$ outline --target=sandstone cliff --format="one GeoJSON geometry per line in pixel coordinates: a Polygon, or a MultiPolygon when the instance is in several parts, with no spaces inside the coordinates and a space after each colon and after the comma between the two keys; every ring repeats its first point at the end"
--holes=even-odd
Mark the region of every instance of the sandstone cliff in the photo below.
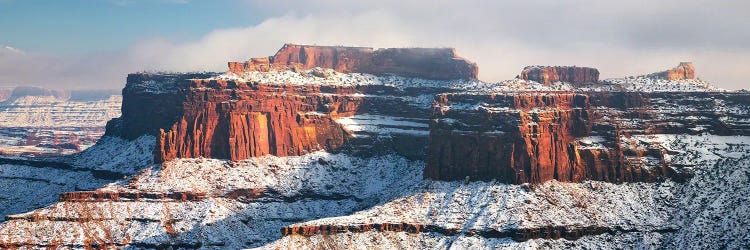
{"type": "Polygon", "coordinates": [[[476,79],[476,65],[458,57],[453,49],[374,49],[356,47],[306,46],[286,44],[276,55],[266,58],[257,58],[245,63],[229,63],[230,74],[267,72],[269,79],[261,80],[250,78],[226,78],[213,73],[189,74],[131,74],[123,91],[123,116],[108,123],[107,134],[132,139],[144,134],[156,135],[158,139],[154,155],[158,163],[176,158],[205,157],[238,160],[270,154],[280,156],[299,155],[319,150],[338,150],[347,142],[347,151],[356,155],[369,155],[395,151],[412,158],[422,159],[427,141],[427,120],[430,116],[430,99],[433,94],[454,91],[447,88],[454,79],[476,79]],[[320,67],[342,72],[358,72],[384,75],[382,79],[371,76],[355,78],[339,75],[332,77],[330,72],[320,67]],[[287,79],[277,76],[285,74],[293,78],[287,79]],[[283,74],[277,74],[271,70],[282,70],[283,74]],[[365,127],[375,132],[361,131],[365,127]],[[361,80],[372,81],[369,85],[361,80]]]}
{"type": "Polygon", "coordinates": [[[237,160],[270,154],[280,156],[299,155],[319,150],[335,150],[345,142],[346,130],[332,119],[340,115],[352,115],[358,105],[360,98],[342,96],[348,89],[333,88],[328,90],[330,95],[323,95],[319,86],[294,86],[249,84],[242,82],[229,82],[221,80],[192,80],[192,85],[186,93],[182,107],[182,114],[174,124],[160,131],[158,145],[155,153],[156,161],[165,161],[177,158],[187,158],[204,157],[237,160]]]}
{"type": "Polygon", "coordinates": [[[659,93],[625,92],[527,92],[480,95],[472,94],[446,94],[437,96],[434,111],[435,120],[431,125],[430,140],[425,177],[444,180],[458,180],[466,178],[485,180],[495,179],[506,183],[538,183],[550,180],[573,182],[596,180],[614,182],[655,181],[667,178],[683,180],[691,174],[678,167],[669,165],[664,159],[670,153],[653,145],[629,144],[629,138],[634,135],[667,134],[689,134],[708,133],[720,135],[750,135],[750,127],[746,120],[749,114],[736,110],[726,110],[726,106],[743,107],[750,105],[745,94],[737,93],[659,93]],[[478,109],[460,109],[456,107],[466,107],[468,103],[482,103],[478,109]]]}
{"type": "Polygon", "coordinates": [[[236,73],[247,71],[267,71],[272,69],[281,70],[293,69],[298,70],[305,70],[317,67],[330,68],[343,73],[367,73],[379,75],[386,74],[393,74],[402,76],[432,79],[478,79],[478,68],[476,64],[458,56],[453,48],[392,48],[375,50],[371,48],[361,47],[319,46],[313,46],[286,44],[273,56],[262,58],[254,58],[246,62],[228,62],[229,70],[236,73]]]}
{"type": "Polygon", "coordinates": [[[692,62],[680,62],[680,64],[676,67],[665,71],[649,74],[648,77],[659,79],[674,80],[695,79],[695,70],[692,62]]]}
{"type": "Polygon", "coordinates": [[[556,82],[565,82],[573,84],[575,86],[590,83],[594,83],[598,82],[599,75],[599,71],[594,68],[570,66],[527,66],[522,71],[520,75],[520,79],[535,81],[547,85],[556,82]]]}

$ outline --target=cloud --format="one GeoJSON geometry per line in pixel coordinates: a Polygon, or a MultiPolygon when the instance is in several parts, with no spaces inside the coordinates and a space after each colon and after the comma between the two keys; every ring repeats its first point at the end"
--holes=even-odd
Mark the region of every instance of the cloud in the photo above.
{"type": "Polygon", "coordinates": [[[239,61],[254,57],[271,55],[284,43],[386,47],[456,47],[460,55],[478,63],[482,80],[495,81],[512,78],[526,65],[577,65],[598,67],[604,78],[643,74],[673,67],[680,61],[694,61],[700,77],[726,88],[747,88],[744,70],[750,66],[750,30],[744,28],[750,25],[750,16],[743,13],[749,6],[741,1],[622,1],[618,2],[579,0],[564,1],[544,0],[516,1],[464,1],[460,4],[445,0],[426,1],[384,0],[373,2],[336,0],[310,1],[266,1],[246,0],[241,7],[271,16],[261,23],[241,28],[217,29],[194,41],[184,42],[155,37],[139,41],[126,50],[105,54],[71,57],[36,55],[16,56],[14,60],[0,54],[0,66],[12,68],[0,72],[0,83],[11,81],[45,84],[58,83],[68,86],[123,86],[125,73],[142,70],[194,71],[198,70],[225,71],[227,61],[239,61]],[[14,70],[13,67],[23,67],[34,70],[14,70]]]}

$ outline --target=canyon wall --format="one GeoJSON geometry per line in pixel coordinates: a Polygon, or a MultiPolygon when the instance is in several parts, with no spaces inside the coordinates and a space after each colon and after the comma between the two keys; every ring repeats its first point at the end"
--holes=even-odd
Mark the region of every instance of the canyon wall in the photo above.
{"type": "Polygon", "coordinates": [[[459,180],[467,178],[474,180],[496,180],[508,183],[539,183],[550,180],[573,182],[596,180],[614,182],[655,181],[667,178],[683,180],[691,174],[666,163],[664,149],[650,145],[630,145],[627,138],[634,135],[665,134],[693,134],[708,133],[720,135],[750,135],[749,113],[731,107],[750,107],[749,95],[738,93],[708,93],[582,92],[529,92],[491,94],[446,94],[437,96],[434,111],[435,119],[430,128],[430,141],[424,177],[443,180],[459,180]],[[485,103],[477,109],[460,109],[478,103],[485,103]]]}
{"type": "MultiPolygon", "coordinates": [[[[668,152],[656,146],[633,143],[629,138],[634,135],[670,134],[750,135],[749,115],[742,109],[750,106],[747,94],[736,92],[635,92],[619,90],[517,91],[471,93],[429,82],[410,82],[416,78],[401,78],[399,84],[340,84],[310,78],[310,83],[287,84],[285,78],[277,79],[278,83],[259,83],[252,80],[223,80],[210,73],[200,74],[130,74],[124,91],[123,116],[108,123],[108,134],[130,138],[150,133],[157,137],[154,161],[163,162],[178,158],[204,157],[237,160],[266,155],[287,156],[300,155],[320,150],[345,152],[359,156],[395,153],[414,159],[426,160],[425,177],[442,180],[496,180],[508,183],[539,183],[551,180],[574,182],[597,180],[612,182],[655,181],[667,178],[683,180],[691,174],[667,163],[668,152]]],[[[290,69],[303,76],[302,68],[327,67],[343,72],[386,71],[402,74],[430,75],[433,67],[422,61],[432,57],[438,65],[442,59],[456,57],[452,49],[389,49],[373,50],[368,48],[285,45],[276,55],[238,66],[230,63],[230,71],[290,69]]],[[[520,77],[548,84],[559,81],[580,85],[598,82],[598,69],[579,67],[526,67],[520,77]]]]}
{"type": "Polygon", "coordinates": [[[127,76],[126,86],[122,90],[123,99],[120,117],[111,120],[107,123],[105,135],[116,136],[132,140],[146,134],[157,135],[161,129],[171,127],[182,115],[182,108],[189,85],[188,79],[196,79],[207,78],[217,75],[216,73],[165,74],[157,73],[134,73],[127,76]]]}
{"type": "Polygon", "coordinates": [[[453,48],[391,48],[375,50],[371,48],[361,47],[319,46],[313,46],[286,44],[273,56],[262,58],[254,58],[246,62],[228,62],[230,72],[239,73],[246,71],[261,71],[294,69],[295,70],[305,70],[317,67],[330,68],[342,73],[366,73],[378,75],[391,74],[409,77],[416,77],[428,79],[478,79],[478,68],[476,64],[458,56],[453,48]]]}
{"type": "Polygon", "coordinates": [[[257,58],[245,63],[229,63],[230,74],[241,74],[246,71],[291,70],[303,77],[306,73],[299,71],[318,67],[329,68],[339,71],[408,76],[394,81],[413,81],[414,87],[382,84],[348,84],[330,83],[329,76],[322,76],[324,84],[312,78],[309,83],[290,83],[281,78],[269,83],[262,83],[252,80],[224,80],[215,73],[173,74],[147,73],[130,74],[123,92],[122,116],[107,123],[107,134],[132,139],[145,134],[155,135],[158,139],[154,153],[156,163],[178,158],[205,157],[238,160],[270,154],[280,156],[299,155],[319,150],[333,151],[342,149],[355,155],[370,155],[395,152],[413,159],[424,159],[432,98],[435,94],[456,91],[445,87],[433,86],[435,79],[476,79],[476,65],[457,56],[453,49],[432,49],[420,48],[376,50],[358,47],[306,46],[286,44],[276,55],[266,58],[257,58]]]}
{"type": "Polygon", "coordinates": [[[303,85],[283,84],[264,84],[242,81],[199,79],[195,77],[151,74],[130,74],[128,86],[124,90],[123,116],[109,122],[107,134],[128,138],[135,138],[144,134],[157,136],[157,144],[154,154],[156,163],[178,158],[204,157],[236,160],[265,155],[290,156],[321,150],[335,151],[342,150],[354,155],[369,156],[395,152],[413,159],[424,159],[427,142],[428,122],[431,116],[431,102],[422,100],[431,100],[435,94],[451,91],[443,88],[421,87],[402,88],[380,85],[321,85],[313,83],[303,85]]]}
{"type": "Polygon", "coordinates": [[[594,68],[570,66],[528,66],[524,68],[519,76],[521,79],[535,81],[547,85],[556,82],[567,82],[572,84],[575,86],[588,83],[594,83],[598,82],[599,75],[599,71],[594,68]]]}
{"type": "Polygon", "coordinates": [[[160,131],[155,155],[157,161],[165,161],[177,158],[187,158],[204,157],[238,160],[270,154],[280,156],[299,155],[319,150],[334,150],[343,145],[347,132],[332,119],[340,115],[352,115],[361,99],[345,95],[353,90],[346,88],[325,88],[329,95],[322,94],[320,86],[307,85],[303,86],[249,84],[242,82],[193,79],[182,106],[182,115],[174,124],[160,131]]]}

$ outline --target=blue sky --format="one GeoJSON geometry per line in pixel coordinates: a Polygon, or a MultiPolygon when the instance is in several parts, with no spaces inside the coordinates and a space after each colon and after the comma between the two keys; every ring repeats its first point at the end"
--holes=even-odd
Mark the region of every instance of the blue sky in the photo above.
{"type": "Polygon", "coordinates": [[[257,13],[250,6],[237,1],[207,0],[200,1],[156,0],[0,0],[0,43],[24,50],[65,54],[92,53],[111,50],[123,49],[139,40],[151,37],[163,37],[173,40],[195,40],[215,29],[222,28],[244,27],[256,24],[265,18],[262,13],[257,13]]]}
{"type": "Polygon", "coordinates": [[[750,65],[750,2],[734,0],[632,0],[628,1],[576,0],[502,0],[494,1],[472,0],[379,0],[375,1],[331,0],[212,0],[0,0],[0,46],[0,81],[0,85],[31,85],[55,88],[121,88],[128,73],[139,71],[226,71],[226,62],[271,55],[285,43],[382,47],[454,47],[459,54],[478,63],[480,80],[497,81],[514,78],[526,65],[577,65],[599,68],[602,78],[640,75],[671,68],[683,61],[694,61],[697,76],[717,86],[731,89],[750,88],[746,72],[750,65]]]}

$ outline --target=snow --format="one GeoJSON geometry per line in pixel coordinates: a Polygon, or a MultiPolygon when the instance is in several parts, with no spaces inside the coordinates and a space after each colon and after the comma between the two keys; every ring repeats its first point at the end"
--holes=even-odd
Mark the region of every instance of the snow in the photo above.
{"type": "Polygon", "coordinates": [[[323,152],[315,152],[304,156],[286,157],[265,156],[236,162],[212,159],[178,159],[163,165],[155,165],[128,179],[107,185],[101,190],[130,190],[142,192],[162,192],[167,193],[181,191],[204,192],[210,198],[193,202],[167,202],[151,200],[133,201],[77,202],[62,202],[15,217],[33,216],[45,218],[93,218],[92,222],[72,222],[44,220],[33,222],[22,219],[12,220],[0,225],[0,241],[23,238],[48,242],[51,238],[81,243],[83,237],[74,236],[85,232],[102,235],[106,234],[117,241],[126,239],[136,244],[159,244],[176,241],[187,244],[199,242],[206,248],[214,245],[234,249],[261,245],[279,237],[279,229],[294,222],[305,221],[317,218],[344,215],[393,198],[390,194],[397,194],[397,190],[409,189],[420,180],[423,163],[407,160],[400,156],[388,155],[371,158],[360,158],[323,152]],[[264,189],[264,195],[256,199],[228,199],[223,196],[233,191],[248,188],[264,189]],[[162,225],[165,220],[172,221],[177,237],[170,236],[162,225]],[[29,235],[29,228],[35,228],[36,234],[29,235]],[[55,232],[44,230],[48,228],[55,232]]]}
{"type": "Polygon", "coordinates": [[[305,70],[297,72],[291,70],[283,71],[272,71],[266,72],[254,71],[244,72],[240,74],[229,72],[209,79],[216,79],[263,83],[270,84],[309,85],[307,84],[324,85],[349,86],[381,85],[394,87],[402,89],[413,87],[448,88],[454,85],[461,84],[466,80],[435,80],[387,75],[379,76],[363,73],[343,73],[337,72],[332,69],[313,68],[315,69],[305,70]],[[316,76],[315,72],[324,72],[323,76],[316,76]]]}
{"type": "Polygon", "coordinates": [[[56,201],[60,192],[80,190],[92,190],[104,184],[109,181],[94,178],[91,172],[60,169],[49,167],[37,167],[21,165],[0,164],[0,189],[5,191],[0,193],[0,219],[3,219],[5,215],[19,213],[46,206],[56,201]]]}
{"type": "Polygon", "coordinates": [[[429,120],[425,119],[406,118],[400,117],[386,116],[366,114],[361,114],[348,117],[336,118],[336,122],[343,125],[345,129],[353,133],[354,136],[362,136],[361,132],[372,133],[381,135],[400,134],[406,134],[426,136],[429,134],[429,120]]]}
{"type": "Polygon", "coordinates": [[[77,154],[61,158],[61,161],[66,162],[76,167],[88,169],[100,170],[104,170],[126,174],[134,174],[147,166],[153,164],[153,149],[156,144],[155,137],[148,135],[144,135],[134,140],[130,140],[109,136],[102,137],[95,145],[77,154]]]}
{"type": "MultiPolygon", "coordinates": [[[[750,136],[684,135],[654,135],[638,137],[634,139],[658,144],[675,152],[672,158],[677,163],[687,158],[692,159],[697,176],[684,184],[668,181],[657,183],[627,183],[619,184],[591,181],[580,183],[564,183],[552,181],[530,188],[524,185],[513,185],[491,182],[456,182],[424,181],[415,189],[402,191],[397,198],[351,215],[304,222],[300,225],[355,225],[365,223],[403,222],[454,228],[462,230],[491,228],[499,230],[510,228],[532,228],[549,225],[572,226],[605,226],[637,231],[631,233],[589,236],[573,241],[562,239],[558,240],[536,239],[518,243],[509,239],[488,239],[477,236],[446,236],[434,233],[416,234],[385,232],[350,233],[308,237],[292,236],[283,238],[265,247],[270,249],[326,246],[330,248],[386,247],[427,248],[464,248],[493,249],[497,247],[510,248],[531,248],[542,247],[621,248],[656,247],[679,248],[724,246],[720,248],[741,246],[749,241],[743,226],[750,222],[750,215],[745,195],[750,189],[746,184],[750,175],[750,136]],[[658,233],[666,229],[677,229],[677,233],[658,233]],[[693,156],[706,155],[696,161],[693,156]]],[[[589,137],[582,141],[598,142],[601,138],[589,137]]]]}
{"type": "Polygon", "coordinates": [[[94,101],[76,101],[60,100],[52,96],[26,96],[10,100],[0,103],[0,127],[101,127],[105,126],[107,121],[120,116],[120,108],[122,100],[122,96],[116,95],[104,100],[94,101]]]}
{"type": "Polygon", "coordinates": [[[588,137],[583,137],[577,138],[576,142],[578,143],[579,147],[576,148],[585,149],[604,149],[608,148],[601,143],[603,143],[607,141],[604,137],[600,136],[586,136],[588,137]]]}
{"type": "Polygon", "coordinates": [[[499,93],[508,92],[531,91],[570,91],[574,89],[570,84],[561,82],[555,82],[547,86],[538,82],[525,80],[516,78],[516,79],[502,81],[493,83],[477,82],[469,82],[463,85],[455,87],[467,93],[499,93]]]}
{"type": "Polygon", "coordinates": [[[672,80],[660,79],[656,79],[643,76],[636,77],[616,78],[602,80],[606,83],[623,86],[628,91],[657,92],[696,92],[727,91],[713,86],[707,82],[697,79],[672,80]]]}
{"type": "MultiPolygon", "coordinates": [[[[750,188],[746,185],[750,170],[750,136],[683,135],[650,135],[630,137],[638,143],[656,143],[672,153],[670,161],[677,163],[692,161],[696,176],[687,183],[664,182],[615,184],[603,182],[565,183],[553,181],[538,185],[513,185],[494,182],[446,182],[421,179],[424,163],[393,155],[364,158],[321,152],[291,157],[264,156],[236,162],[212,159],[177,159],[164,164],[152,166],[127,179],[109,184],[100,189],[163,193],[191,191],[205,193],[209,198],[200,201],[170,202],[154,200],[57,203],[19,216],[38,216],[76,218],[99,218],[92,222],[83,222],[10,220],[0,226],[0,240],[26,237],[42,241],[51,237],[80,241],[74,234],[95,228],[93,234],[108,232],[115,239],[128,239],[137,244],[200,244],[205,247],[240,248],[248,247],[283,248],[305,248],[319,246],[342,248],[414,247],[419,248],[525,248],[544,247],[617,248],[710,246],[714,244],[726,247],[739,246],[747,235],[742,226],[750,222],[744,195],[750,188]],[[575,240],[534,239],[523,242],[466,235],[446,236],[434,233],[411,234],[388,232],[351,233],[306,237],[293,236],[280,238],[279,228],[292,224],[309,225],[333,224],[348,225],[383,222],[428,224],[465,231],[472,229],[491,229],[533,228],[547,226],[602,226],[634,231],[615,235],[594,235],[575,240]],[[263,190],[260,197],[253,199],[229,199],[224,195],[242,189],[263,190]],[[166,233],[163,224],[165,220],[172,222],[176,237],[166,233]],[[39,227],[57,230],[54,235],[43,233],[39,227]],[[27,235],[27,228],[37,228],[35,237],[27,235]],[[660,233],[662,230],[678,230],[672,233],[660,233]]],[[[137,147],[115,138],[108,138],[98,145],[101,159],[117,158],[111,152],[138,151],[137,147]]],[[[594,136],[579,139],[588,143],[601,142],[602,138],[594,136]]],[[[391,120],[386,123],[421,126],[404,121],[391,120]]],[[[43,172],[28,172],[27,178],[39,178],[43,172]]],[[[142,138],[140,144],[146,144],[154,138],[142,138]]],[[[78,178],[59,173],[60,178],[78,178]]],[[[21,174],[13,172],[5,175],[14,176],[21,174]]],[[[106,169],[123,169],[111,166],[106,169]]]]}

